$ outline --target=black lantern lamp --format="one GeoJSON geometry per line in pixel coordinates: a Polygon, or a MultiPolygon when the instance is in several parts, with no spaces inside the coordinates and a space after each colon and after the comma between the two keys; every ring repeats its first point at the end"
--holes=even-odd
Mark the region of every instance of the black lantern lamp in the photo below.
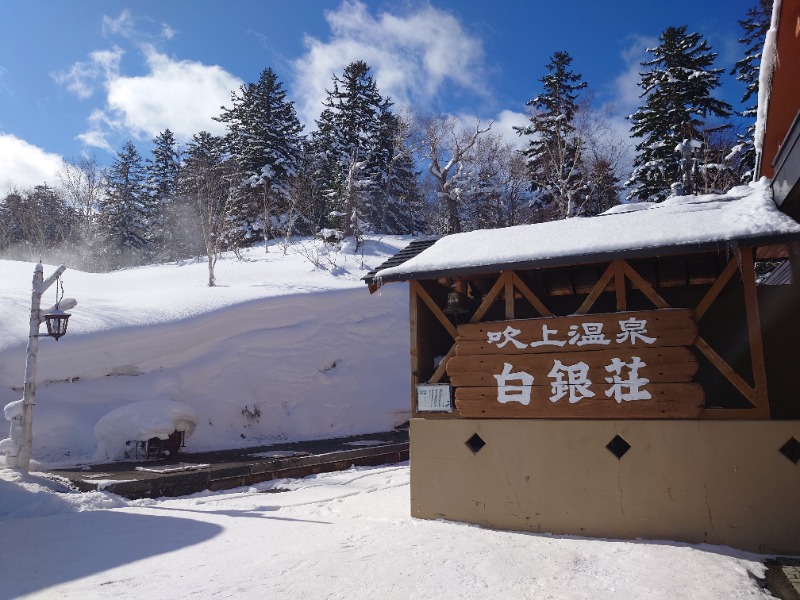
{"type": "Polygon", "coordinates": [[[457,324],[461,316],[471,313],[472,311],[469,300],[465,294],[457,290],[455,281],[452,288],[448,294],[446,307],[442,311],[457,324]]]}
{"type": "Polygon", "coordinates": [[[48,333],[49,336],[54,338],[57,340],[66,333],[68,321],[71,315],[57,308],[44,316],[48,333]]]}
{"type": "Polygon", "coordinates": [[[50,312],[45,314],[44,318],[49,336],[57,340],[61,337],[66,334],[68,321],[71,315],[67,313],[59,308],[60,301],[63,299],[63,284],[59,278],[56,288],[57,301],[54,309],[50,312]],[[59,287],[60,289],[60,297],[59,294],[59,287]]]}

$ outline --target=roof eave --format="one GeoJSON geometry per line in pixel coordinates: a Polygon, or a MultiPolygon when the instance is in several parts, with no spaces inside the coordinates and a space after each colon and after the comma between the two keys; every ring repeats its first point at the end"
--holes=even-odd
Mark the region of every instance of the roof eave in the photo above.
{"type": "Polygon", "coordinates": [[[696,243],[630,249],[520,261],[425,271],[388,274],[382,277],[379,271],[368,283],[372,285],[381,285],[387,283],[444,277],[460,277],[489,274],[510,270],[527,270],[609,262],[615,259],[627,259],[654,258],[677,255],[727,251],[732,245],[745,246],[761,246],[787,243],[800,241],[800,233],[789,233],[736,238],[731,240],[718,240],[696,243]]]}

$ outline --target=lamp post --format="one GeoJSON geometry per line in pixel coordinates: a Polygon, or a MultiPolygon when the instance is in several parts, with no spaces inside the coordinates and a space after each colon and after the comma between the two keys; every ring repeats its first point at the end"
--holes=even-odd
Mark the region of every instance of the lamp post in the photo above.
{"type": "Polygon", "coordinates": [[[43,320],[47,322],[48,335],[57,340],[66,333],[67,321],[70,315],[62,309],[69,310],[78,304],[74,299],[61,299],[56,295],[57,300],[55,306],[45,312],[41,310],[41,299],[43,293],[59,280],[66,267],[62,265],[44,281],[42,264],[38,263],[35,268],[33,277],[29,335],[28,342],[23,396],[20,412],[11,419],[11,429],[10,436],[13,448],[6,453],[6,462],[9,467],[28,472],[32,448],[32,419],[35,402],[35,394],[39,328],[43,320]]]}

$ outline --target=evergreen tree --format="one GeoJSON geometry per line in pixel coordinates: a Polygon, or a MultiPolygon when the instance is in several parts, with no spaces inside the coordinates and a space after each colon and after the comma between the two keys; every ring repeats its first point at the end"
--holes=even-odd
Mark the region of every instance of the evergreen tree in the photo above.
{"type": "Polygon", "coordinates": [[[346,66],[341,77],[333,74],[333,89],[327,92],[323,111],[316,122],[318,129],[312,135],[313,151],[318,154],[318,175],[326,202],[326,220],[319,225],[339,228],[344,236],[356,236],[366,228],[374,228],[375,223],[368,221],[381,213],[379,203],[384,198],[381,186],[382,170],[380,146],[381,134],[386,132],[387,114],[390,110],[391,102],[381,97],[368,65],[362,61],[356,61],[346,66]]]}
{"type": "Polygon", "coordinates": [[[528,147],[524,150],[533,191],[537,192],[540,200],[544,205],[551,205],[560,218],[576,216],[588,185],[582,163],[586,142],[584,138],[586,131],[577,126],[579,92],[588,86],[582,80],[582,76],[571,71],[572,57],[565,51],[554,52],[546,68],[548,73],[540,79],[544,91],[526,104],[531,108],[530,124],[525,127],[515,128],[520,135],[530,136],[528,147]]]}
{"type": "MultiPolygon", "coordinates": [[[[68,203],[63,195],[48,185],[38,185],[31,189],[12,191],[0,200],[0,248],[7,258],[23,260],[46,260],[54,254],[53,250],[57,248],[61,251],[79,240],[79,215],[68,203]]],[[[51,260],[63,260],[60,258],[51,258],[51,260]]]]}
{"type": "Polygon", "coordinates": [[[671,186],[683,180],[683,193],[691,193],[691,155],[694,148],[701,146],[702,130],[708,117],[728,118],[732,110],[730,104],[711,97],[711,92],[720,85],[719,79],[723,69],[712,68],[716,55],[699,33],[686,33],[686,26],[668,28],[660,35],[660,45],[647,51],[654,57],[640,64],[646,69],[639,84],[646,103],[630,116],[632,136],[643,140],[636,145],[637,154],[632,175],[625,185],[630,189],[629,198],[639,200],[662,201],[670,194],[671,186]],[[683,160],[675,153],[680,149],[684,152],[683,160]]]}
{"type": "Polygon", "coordinates": [[[750,121],[746,131],[738,136],[737,155],[743,183],[752,179],[756,160],[756,153],[754,143],[761,56],[766,34],[770,26],[772,7],[772,0],[758,0],[756,5],[748,9],[745,18],[738,21],[743,31],[743,37],[738,40],[744,47],[745,56],[736,63],[731,72],[740,81],[745,84],[746,88],[741,102],[747,107],[739,114],[750,121]]]}
{"type": "Polygon", "coordinates": [[[100,229],[102,238],[103,256],[106,266],[110,268],[118,268],[143,263],[152,256],[151,224],[155,214],[155,209],[144,189],[145,181],[145,171],[141,157],[132,142],[128,141],[117,155],[108,172],[105,197],[100,206],[100,229]]]}
{"type": "Polygon", "coordinates": [[[152,204],[157,212],[153,221],[151,234],[154,245],[161,257],[172,260],[189,255],[189,250],[180,242],[186,239],[179,234],[182,224],[182,208],[177,204],[176,191],[181,160],[178,145],[171,130],[167,129],[153,139],[152,158],[146,160],[146,179],[145,188],[152,204]]]}
{"type": "Polygon", "coordinates": [[[373,190],[372,213],[367,217],[376,231],[392,234],[413,234],[424,229],[422,201],[418,183],[418,173],[415,169],[411,150],[408,145],[411,134],[411,126],[409,122],[388,110],[383,110],[379,117],[379,132],[374,153],[376,167],[380,177],[380,186],[373,190]]]}
{"type": "Polygon", "coordinates": [[[615,172],[612,164],[606,157],[598,157],[590,162],[588,167],[589,175],[589,184],[588,197],[582,213],[587,216],[593,216],[601,213],[618,204],[621,191],[620,181],[615,172]]]}
{"type": "Polygon", "coordinates": [[[302,159],[302,126],[297,118],[293,102],[288,100],[282,84],[272,70],[268,68],[262,72],[257,83],[242,86],[238,94],[232,93],[232,108],[224,109],[218,120],[227,124],[229,131],[227,139],[229,150],[236,159],[242,174],[241,190],[238,201],[231,207],[232,217],[240,224],[240,239],[254,241],[260,233],[266,244],[271,231],[285,228],[287,217],[288,194],[292,179],[297,175],[302,159]]]}

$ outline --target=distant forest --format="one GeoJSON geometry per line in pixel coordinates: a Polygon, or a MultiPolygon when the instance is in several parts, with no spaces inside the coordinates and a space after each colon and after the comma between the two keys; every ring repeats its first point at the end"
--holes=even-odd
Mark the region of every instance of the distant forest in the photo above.
{"type": "Polygon", "coordinates": [[[395,110],[390,98],[382,96],[366,62],[354,61],[333,77],[313,132],[306,136],[281,81],[270,67],[234,92],[216,119],[226,126],[223,137],[200,131],[183,146],[168,128],[153,139],[150,156],[143,157],[129,140],[106,168],[92,158],[63,161],[58,185],[8,190],[0,200],[0,252],[4,258],[63,262],[84,270],[100,271],[206,255],[210,265],[219,252],[296,236],[312,236],[333,243],[352,238],[357,247],[365,233],[436,235],[595,215],[622,201],[660,201],[674,195],[719,193],[752,178],[755,161],[753,138],[761,49],[771,16],[771,2],[760,0],[740,21],[742,57],[730,72],[746,86],[742,102],[748,108],[737,116],[730,105],[713,97],[723,70],[715,67],[716,54],[700,33],[687,32],[687,27],[667,27],[641,67],[641,106],[629,117],[636,153],[630,178],[622,182],[620,171],[624,141],[615,136],[605,116],[591,109],[591,88],[571,69],[572,57],[565,51],[554,52],[545,66],[538,94],[527,103],[528,123],[516,129],[524,144],[518,151],[486,123],[465,124],[451,115],[413,115],[395,110]],[[749,126],[737,131],[733,117],[749,126]]]}

